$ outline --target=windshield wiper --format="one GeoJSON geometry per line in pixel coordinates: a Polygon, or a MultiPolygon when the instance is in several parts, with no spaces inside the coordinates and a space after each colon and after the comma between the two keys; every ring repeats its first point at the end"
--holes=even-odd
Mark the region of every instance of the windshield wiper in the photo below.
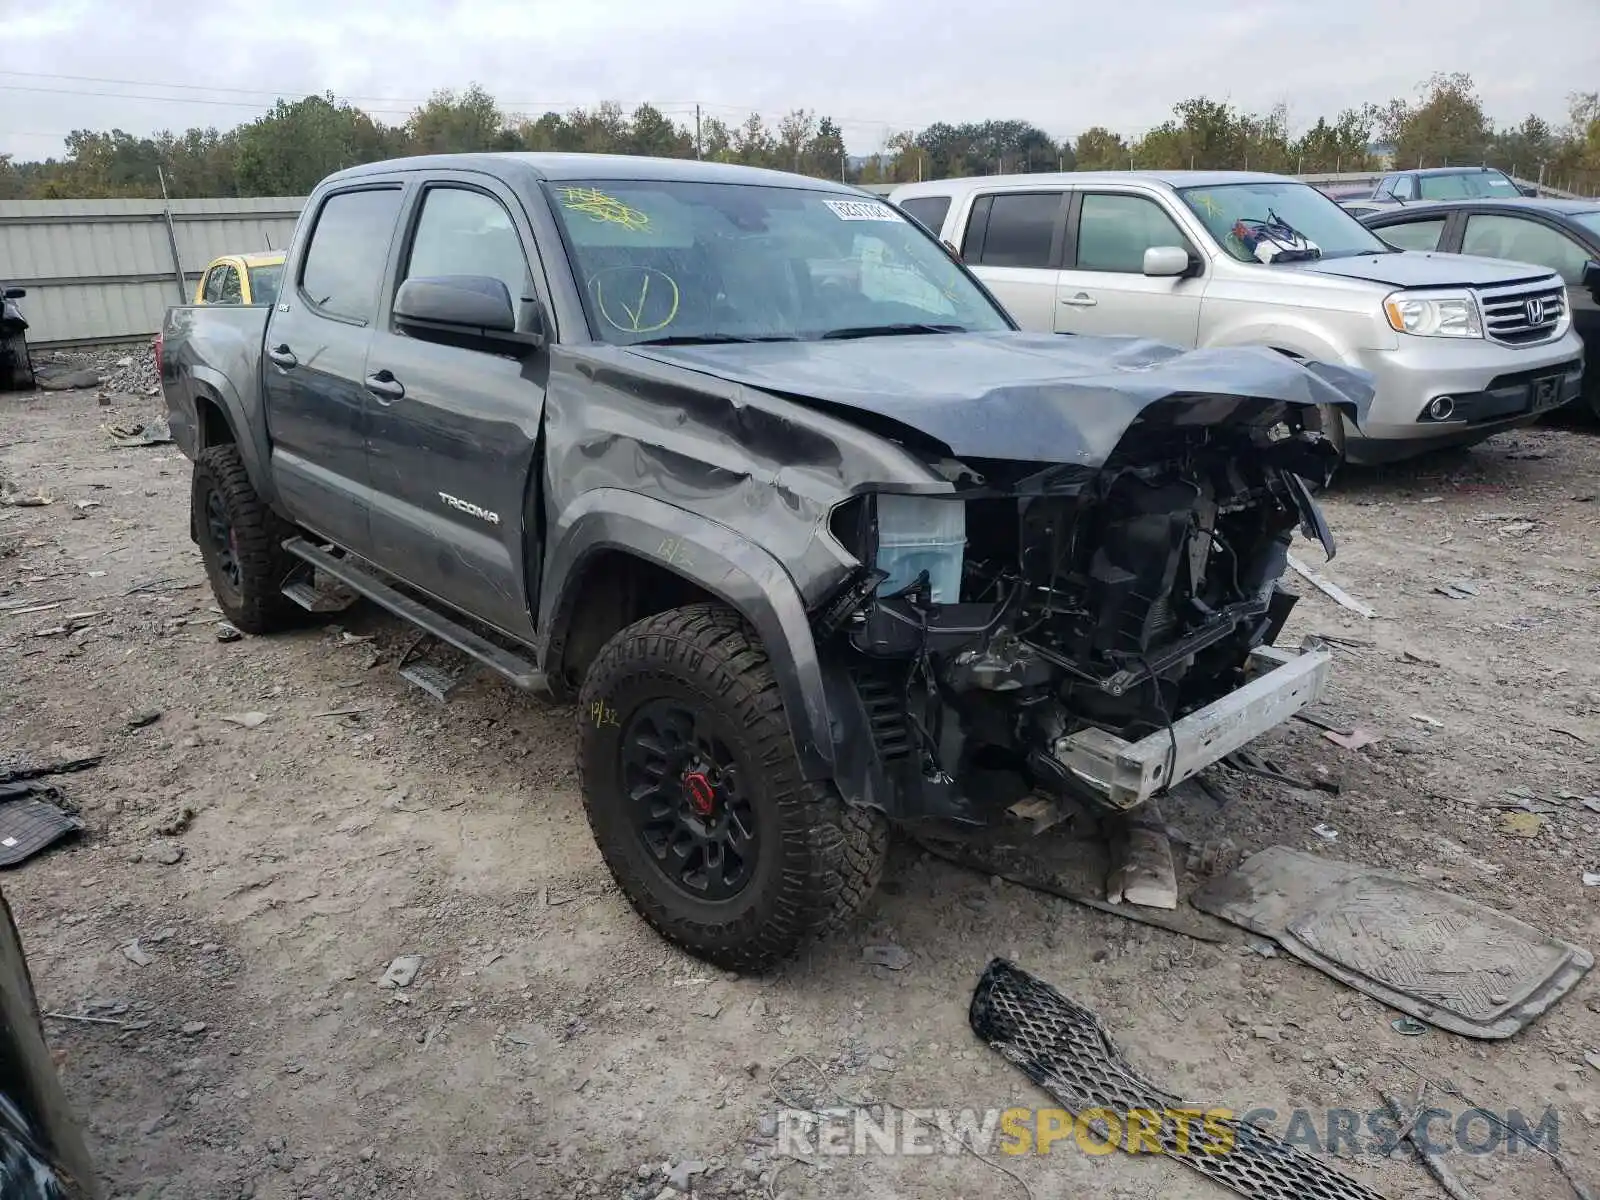
{"type": "Polygon", "coordinates": [[[702,334],[679,334],[646,339],[625,344],[631,346],[657,346],[723,344],[767,342],[788,342],[799,340],[792,335],[775,335],[749,336],[720,333],[706,333],[702,334]]]}
{"type": "Polygon", "coordinates": [[[824,340],[834,340],[915,334],[939,334],[969,332],[967,327],[956,324],[898,323],[870,326],[845,327],[826,331],[819,336],[824,340]]]}

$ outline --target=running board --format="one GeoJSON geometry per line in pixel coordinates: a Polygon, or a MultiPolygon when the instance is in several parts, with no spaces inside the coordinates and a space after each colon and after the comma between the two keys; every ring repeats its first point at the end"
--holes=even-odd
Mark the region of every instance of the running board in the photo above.
{"type": "Polygon", "coordinates": [[[546,677],[533,663],[492,642],[427,605],[395,589],[362,565],[324,550],[298,536],[283,542],[284,549],[340,583],[497,672],[519,688],[540,693],[549,691],[546,677]]]}

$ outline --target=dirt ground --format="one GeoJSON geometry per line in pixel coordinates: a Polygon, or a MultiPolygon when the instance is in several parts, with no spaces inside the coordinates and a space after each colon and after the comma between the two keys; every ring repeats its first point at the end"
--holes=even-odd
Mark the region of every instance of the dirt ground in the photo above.
{"type": "MultiPolygon", "coordinates": [[[[480,678],[442,706],[392,669],[409,631],[367,607],[289,636],[224,642],[187,525],[189,467],[173,447],[113,447],[104,425],[158,416],[160,400],[80,393],[0,397],[0,466],[21,493],[46,492],[48,507],[0,507],[0,599],[62,604],[30,615],[0,610],[0,755],[30,758],[103,749],[102,765],[58,780],[86,834],[0,877],[19,924],[45,1010],[124,1023],[45,1022],[110,1195],[151,1200],[674,1195],[666,1168],[697,1196],[1023,1197],[1023,1186],[967,1155],[782,1159],[771,1135],[778,1094],[816,1096],[800,1056],[822,1067],[840,1097],[955,1110],[1051,1102],[968,1031],[967,1002],[987,960],[1004,954],[1096,1012],[1136,1066],[1171,1090],[1211,1107],[1275,1109],[1280,1134],[1292,1109],[1373,1111],[1379,1088],[1412,1100],[1419,1070],[1494,1110],[1556,1111],[1562,1152],[1600,1189],[1600,1068],[1599,983],[1591,977],[1514,1040],[1480,1043],[1436,1030],[1404,1037],[1390,1025],[1397,1014],[1284,955],[1263,957],[1242,932],[1216,947],[1035,894],[897,847],[882,891],[855,927],[768,977],[728,977],[664,945],[629,910],[597,857],[575,788],[572,715],[480,678]],[[400,992],[377,985],[392,959],[421,955],[418,979],[400,992]],[[902,971],[864,964],[862,948],[890,942],[911,952],[902,971]],[[249,711],[267,714],[253,729],[224,720],[249,711]],[[150,961],[138,966],[123,950],[135,938],[150,961]]],[[[1416,873],[1591,949],[1600,943],[1600,890],[1581,881],[1600,868],[1600,815],[1561,793],[1600,793],[1600,434],[1542,426],[1442,460],[1348,476],[1324,499],[1341,551],[1325,573],[1378,612],[1366,621],[1289,576],[1303,597],[1284,640],[1319,631],[1344,638],[1325,715],[1378,734],[1377,744],[1350,752],[1297,722],[1272,737],[1268,757],[1341,782],[1339,796],[1226,776],[1234,801],[1169,804],[1165,816],[1193,846],[1232,841],[1222,865],[1273,843],[1416,873]],[[1533,838],[1504,833],[1494,803],[1514,788],[1549,804],[1533,838]],[[1433,588],[1468,579],[1477,593],[1453,600],[1433,588]]],[[[1059,1146],[1047,1156],[996,1157],[1038,1197],[1221,1197],[1216,1185],[1154,1156],[1092,1156],[1059,1146]]],[[[1448,1159],[1473,1196],[1555,1200],[1570,1193],[1549,1160],[1525,1149],[1448,1159]]],[[[1342,1169],[1389,1196],[1440,1195],[1418,1163],[1345,1150],[1342,1169]]]]}

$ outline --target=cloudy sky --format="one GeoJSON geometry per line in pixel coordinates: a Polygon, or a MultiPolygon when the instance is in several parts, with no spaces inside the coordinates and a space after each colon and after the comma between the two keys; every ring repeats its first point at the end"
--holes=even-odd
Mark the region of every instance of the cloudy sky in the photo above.
{"type": "Polygon", "coordinates": [[[1559,122],[1569,91],[1600,89],[1600,0],[1453,0],[1441,6],[1382,0],[1009,0],[763,0],[209,0],[0,0],[0,150],[22,159],[58,154],[70,129],[122,127],[132,133],[249,121],[279,96],[331,91],[394,124],[434,89],[480,82],[515,113],[617,101],[629,108],[645,100],[692,124],[694,104],[734,125],[754,109],[771,118],[801,106],[837,118],[853,153],[871,152],[892,130],[991,117],[1028,119],[1059,138],[1098,123],[1131,135],[1163,120],[1176,100],[1204,93],[1256,112],[1286,101],[1295,128],[1362,101],[1408,96],[1435,70],[1471,73],[1493,120],[1511,124],[1531,112],[1559,122]]]}

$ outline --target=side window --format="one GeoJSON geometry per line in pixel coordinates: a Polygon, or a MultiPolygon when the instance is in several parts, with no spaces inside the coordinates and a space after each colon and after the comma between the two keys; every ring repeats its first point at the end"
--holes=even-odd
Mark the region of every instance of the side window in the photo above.
{"type": "Polygon", "coordinates": [[[461,188],[435,185],[425,191],[403,278],[457,275],[479,275],[502,280],[514,304],[529,294],[531,282],[523,247],[508,211],[494,198],[481,192],[461,188]]]}
{"type": "Polygon", "coordinates": [[[202,294],[204,302],[208,304],[215,304],[221,302],[223,276],[226,269],[223,265],[211,267],[204,282],[202,294]]]}
{"type": "Polygon", "coordinates": [[[1533,264],[1557,271],[1567,283],[1580,284],[1588,254],[1577,242],[1555,229],[1520,217],[1486,214],[1474,214],[1468,218],[1462,249],[1463,253],[1533,264]]]}
{"type": "Polygon", "coordinates": [[[1384,241],[1402,250],[1419,251],[1432,251],[1438,248],[1440,239],[1446,224],[1446,218],[1423,220],[1388,225],[1374,231],[1384,241]]]}
{"type": "Polygon", "coordinates": [[[1396,199],[1409,201],[1415,198],[1415,181],[1413,176],[1402,176],[1397,179],[1392,188],[1392,194],[1396,199]]]}
{"type": "Polygon", "coordinates": [[[363,324],[370,323],[376,310],[378,292],[401,201],[401,192],[397,187],[336,193],[325,199],[300,268],[299,287],[305,298],[324,314],[363,324]]]}
{"type": "Polygon", "coordinates": [[[220,291],[222,304],[243,304],[242,291],[240,278],[236,267],[230,265],[222,268],[222,279],[220,291]]]}
{"type": "Polygon", "coordinates": [[[1043,193],[1002,193],[991,196],[986,233],[977,262],[983,265],[1028,268],[1047,268],[1051,266],[1051,254],[1056,227],[1065,199],[1064,192],[1043,193]]]}
{"type": "Polygon", "coordinates": [[[940,235],[941,229],[951,204],[951,198],[947,196],[927,196],[911,198],[901,202],[899,207],[936,237],[940,235]]]}
{"type": "Polygon", "coordinates": [[[1083,197],[1077,245],[1077,270],[1142,274],[1145,250],[1158,246],[1188,247],[1188,240],[1158,204],[1146,198],[1132,195],[1087,193],[1083,197]]]}

